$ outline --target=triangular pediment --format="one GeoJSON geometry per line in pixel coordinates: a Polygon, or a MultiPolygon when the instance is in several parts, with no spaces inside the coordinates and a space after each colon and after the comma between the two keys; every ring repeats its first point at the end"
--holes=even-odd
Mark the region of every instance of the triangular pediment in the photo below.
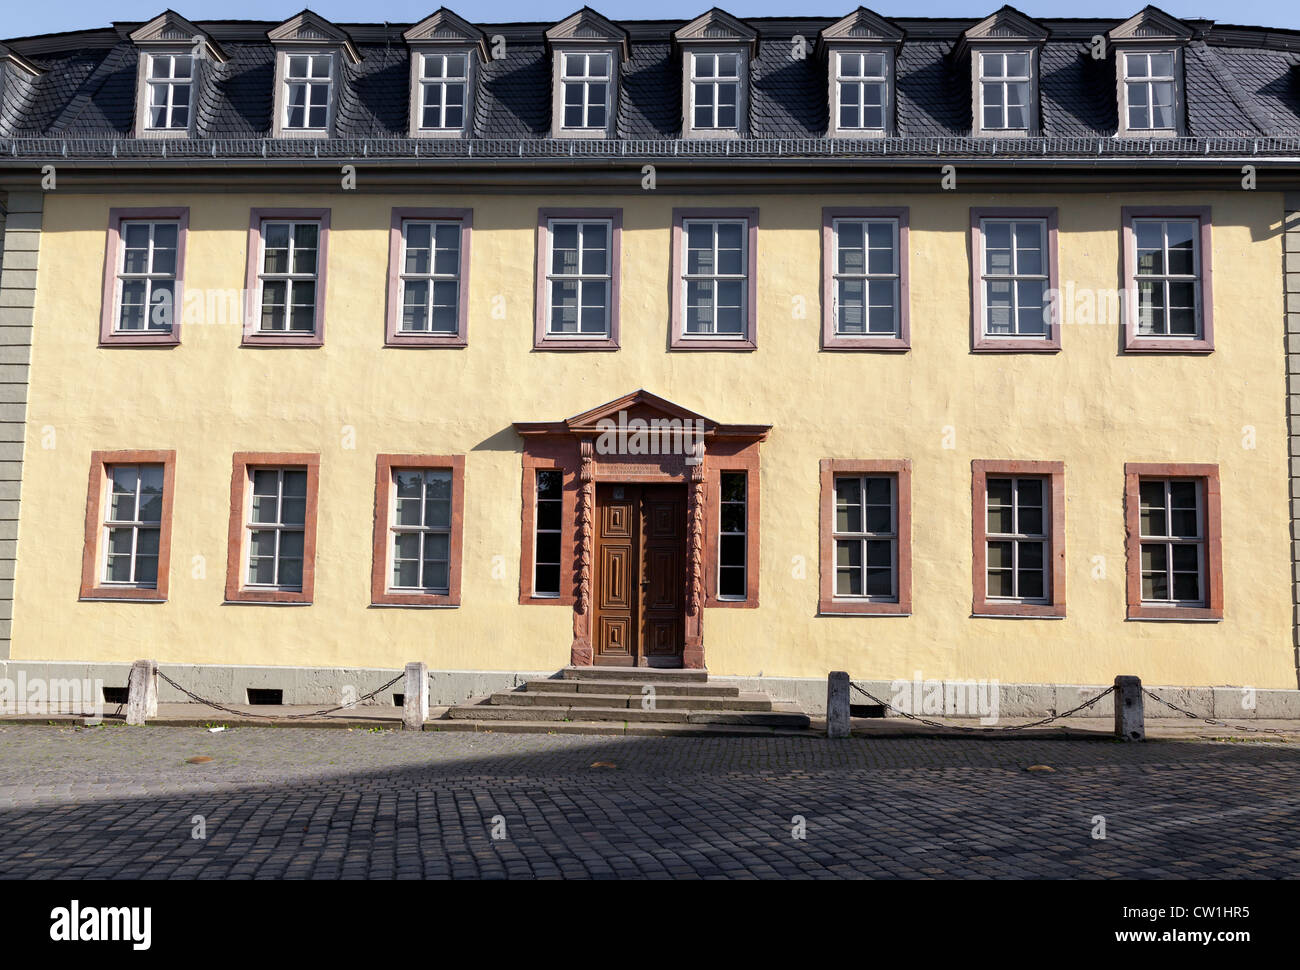
{"type": "Polygon", "coordinates": [[[903,40],[904,32],[894,24],[866,8],[860,7],[857,10],[821,31],[819,36],[822,44],[833,44],[837,42],[896,44],[903,40]]]}
{"type": "Polygon", "coordinates": [[[419,46],[425,44],[474,46],[484,44],[484,34],[480,29],[443,6],[423,20],[404,31],[402,36],[408,44],[419,46]]]}
{"type": "Polygon", "coordinates": [[[962,36],[965,43],[995,42],[1024,42],[1041,43],[1047,39],[1049,32],[1045,27],[1009,5],[1003,7],[989,17],[968,29],[962,36]]]}
{"type": "Polygon", "coordinates": [[[759,35],[755,29],[727,12],[716,7],[675,31],[672,38],[678,43],[728,43],[751,46],[756,49],[759,35]]]}
{"type": "Polygon", "coordinates": [[[226,57],[224,52],[208,34],[196,25],[174,11],[169,9],[129,34],[129,38],[136,46],[170,45],[192,46],[195,37],[203,38],[206,54],[219,61],[225,61],[226,57]]]}
{"type": "Polygon", "coordinates": [[[1133,17],[1111,30],[1108,35],[1112,43],[1135,43],[1148,42],[1185,44],[1193,37],[1195,32],[1191,26],[1153,6],[1148,6],[1133,17]]]}
{"type": "Polygon", "coordinates": [[[659,425],[664,431],[675,428],[709,437],[718,436],[762,440],[770,429],[770,425],[732,425],[722,424],[681,405],[641,389],[561,421],[539,422],[516,422],[513,428],[522,435],[557,435],[589,437],[612,431],[623,433],[635,430],[636,426],[628,427],[631,421],[645,421],[647,431],[655,426],[650,422],[676,422],[670,425],[659,425]]]}
{"type": "Polygon", "coordinates": [[[267,31],[267,38],[275,45],[292,45],[340,47],[354,64],[360,62],[360,56],[347,33],[307,8],[300,13],[267,31]]]}

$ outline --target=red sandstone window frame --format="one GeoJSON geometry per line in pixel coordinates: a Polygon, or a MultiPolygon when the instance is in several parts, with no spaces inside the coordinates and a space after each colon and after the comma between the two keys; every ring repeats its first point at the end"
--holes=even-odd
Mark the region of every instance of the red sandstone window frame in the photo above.
{"type": "Polygon", "coordinates": [[[241,347],[284,348],[290,347],[315,348],[323,347],[328,268],[328,245],[330,232],[331,208],[255,208],[250,211],[250,224],[248,233],[245,290],[246,295],[241,347]],[[261,266],[264,222],[285,221],[319,222],[316,273],[316,297],[312,333],[297,334],[287,331],[264,333],[257,328],[262,308],[261,266]]]}
{"type": "Polygon", "coordinates": [[[819,615],[908,616],[912,610],[912,511],[911,498],[912,464],[910,459],[879,459],[873,460],[821,459],[819,470],[819,615]],[[896,482],[897,556],[897,602],[835,596],[835,480],[837,476],[864,475],[893,476],[896,482]]]}
{"type": "MultiPolygon", "coordinates": [[[[745,445],[731,455],[708,453],[705,458],[706,519],[703,549],[703,563],[705,606],[710,608],[755,609],[759,606],[760,508],[759,456],[755,446],[745,445]],[[746,477],[745,541],[745,568],[746,592],[743,598],[721,598],[719,592],[719,568],[721,505],[721,476],[728,473],[743,473],[746,477]]],[[[720,442],[715,447],[721,451],[727,446],[720,442]]]]}
{"type": "Polygon", "coordinates": [[[171,347],[180,345],[183,309],[185,261],[190,211],[188,207],[154,207],[150,208],[110,208],[106,238],[99,346],[104,347],[171,347]],[[119,332],[115,330],[118,311],[118,264],[122,251],[121,229],[123,223],[132,221],[175,222],[178,227],[172,325],[170,331],[119,332]]]}
{"type": "Polygon", "coordinates": [[[176,451],[172,450],[116,450],[92,452],[85,515],[85,525],[80,591],[80,600],[127,600],[149,602],[165,602],[168,598],[171,536],[174,504],[176,451]],[[157,580],[154,589],[104,584],[101,566],[104,525],[103,516],[108,484],[107,469],[114,465],[139,465],[143,464],[162,465],[164,477],[159,539],[157,580]]]}
{"type": "Polygon", "coordinates": [[[1125,463],[1125,479],[1126,573],[1127,615],[1128,620],[1201,621],[1221,621],[1224,617],[1224,601],[1222,559],[1222,522],[1219,465],[1211,463],[1125,463]],[[1141,594],[1140,482],[1144,479],[1190,478],[1200,481],[1204,505],[1201,522],[1205,544],[1205,577],[1206,607],[1171,607],[1144,605],[1141,594]]]}
{"type": "Polygon", "coordinates": [[[822,350],[853,351],[910,351],[909,226],[910,209],[906,207],[864,208],[856,207],[823,207],[822,212],[822,350]],[[892,220],[896,223],[897,261],[899,289],[898,336],[849,336],[836,334],[835,307],[836,248],[835,223],[839,220],[892,220]]]}
{"type": "Polygon", "coordinates": [[[1066,571],[1064,462],[1013,460],[1004,461],[974,460],[972,464],[972,573],[973,591],[972,614],[977,617],[1019,617],[1064,618],[1066,614],[1066,571]],[[1045,604],[990,599],[987,595],[987,481],[988,477],[1041,477],[1048,480],[1043,496],[1048,504],[1046,515],[1048,548],[1045,564],[1049,587],[1045,604]]]}
{"type": "Polygon", "coordinates": [[[376,606],[459,607],[461,600],[461,584],[464,506],[464,471],[465,459],[463,455],[425,455],[379,454],[376,459],[376,483],[371,588],[371,604],[376,606]],[[451,520],[449,539],[448,589],[446,594],[426,592],[392,591],[390,587],[392,560],[389,534],[393,502],[393,472],[400,469],[447,470],[452,474],[451,520]]]}
{"type": "Polygon", "coordinates": [[[284,453],[236,452],[232,458],[225,597],[227,603],[309,605],[313,602],[318,509],[320,455],[316,453],[284,453]],[[247,535],[246,520],[251,489],[250,468],[305,468],[307,475],[306,510],[304,515],[302,589],[297,591],[248,588],[246,584],[245,554],[247,535]]]}
{"type": "Polygon", "coordinates": [[[1212,210],[1210,206],[1124,206],[1121,211],[1122,219],[1124,347],[1126,353],[1173,353],[1208,354],[1214,351],[1213,275],[1212,270],[1212,210]],[[1197,236],[1200,295],[1200,338],[1171,338],[1167,336],[1140,336],[1138,332],[1139,314],[1137,295],[1137,266],[1135,220],[1162,219],[1198,220],[1199,230],[1197,236]]]}
{"type": "Polygon", "coordinates": [[[971,350],[975,353],[1058,353],[1061,349],[1061,315],[1059,303],[1048,296],[1045,301],[1051,308],[1052,320],[1044,337],[1003,337],[985,336],[984,331],[986,310],[984,280],[983,220],[1042,220],[1045,224],[1045,244],[1047,248],[1047,293],[1059,291],[1060,283],[1058,256],[1059,221],[1057,207],[970,207],[970,265],[972,289],[971,350]]]}
{"type": "Polygon", "coordinates": [[[671,293],[669,349],[676,351],[752,351],[757,349],[757,258],[759,227],[759,209],[755,207],[743,208],[674,208],[671,238],[671,293]],[[685,268],[685,242],[684,222],[690,220],[719,221],[745,221],[746,269],[747,276],[745,290],[745,333],[739,338],[689,337],[684,335],[685,317],[685,288],[683,275],[685,268]]]}
{"type": "Polygon", "coordinates": [[[468,316],[470,255],[473,221],[473,209],[394,207],[391,212],[387,293],[385,347],[441,348],[460,348],[468,345],[468,316]],[[402,312],[402,258],[405,223],[422,221],[460,222],[460,243],[458,274],[457,331],[453,334],[419,333],[404,332],[398,329],[402,312]]]}
{"type": "Polygon", "coordinates": [[[555,445],[543,444],[532,445],[523,453],[521,486],[522,496],[519,604],[524,605],[574,606],[579,578],[578,565],[576,560],[578,499],[581,486],[578,471],[580,463],[576,443],[562,442],[555,445]],[[537,496],[536,479],[539,470],[559,470],[562,474],[562,492],[560,548],[561,582],[558,596],[534,596],[535,532],[537,496]]]}
{"type": "Polygon", "coordinates": [[[619,350],[620,341],[621,259],[623,210],[619,208],[539,208],[536,241],[536,264],[534,349],[552,351],[619,350]],[[549,333],[550,290],[548,283],[550,248],[550,221],[605,221],[610,223],[610,252],[609,325],[607,337],[567,337],[549,333]]]}

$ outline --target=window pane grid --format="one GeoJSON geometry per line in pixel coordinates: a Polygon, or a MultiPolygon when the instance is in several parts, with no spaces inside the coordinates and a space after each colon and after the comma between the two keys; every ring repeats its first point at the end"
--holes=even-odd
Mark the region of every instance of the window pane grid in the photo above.
{"type": "Polygon", "coordinates": [[[412,590],[433,594],[447,595],[450,591],[450,539],[453,514],[452,501],[452,472],[448,469],[393,469],[393,504],[390,511],[392,521],[390,551],[392,565],[391,589],[412,590]]]}
{"type": "Polygon", "coordinates": [[[284,128],[294,130],[325,130],[328,124],[333,78],[333,58],[331,54],[291,55],[286,56],[285,81],[286,92],[284,128]]]}
{"type": "Polygon", "coordinates": [[[984,292],[984,336],[989,337],[1049,337],[1048,314],[1051,305],[1048,300],[1049,262],[1047,220],[982,219],[981,223],[982,281],[984,292]]]}
{"type": "Polygon", "coordinates": [[[986,595],[989,600],[1004,600],[1029,603],[1045,603],[1049,601],[1050,587],[1047,570],[1050,559],[1048,492],[1049,480],[1044,478],[987,478],[985,490],[986,552],[986,595]]]}
{"type": "Polygon", "coordinates": [[[1133,223],[1138,335],[1196,340],[1202,337],[1200,222],[1195,219],[1135,219],[1133,223]]]}
{"type": "Polygon", "coordinates": [[[718,598],[724,600],[744,601],[747,597],[747,475],[743,472],[721,472],[720,477],[718,571],[718,598]]]}
{"type": "Polygon", "coordinates": [[[835,480],[833,541],[835,561],[835,598],[883,602],[898,602],[898,574],[897,476],[862,475],[858,476],[837,476],[835,480]]]}
{"type": "Polygon", "coordinates": [[[1174,54],[1170,52],[1124,54],[1125,76],[1125,93],[1127,108],[1127,127],[1134,131],[1151,130],[1175,130],[1174,104],[1175,98],[1174,54]]]}
{"type": "Polygon", "coordinates": [[[108,499],[102,529],[102,580],[105,585],[141,588],[157,588],[163,494],[163,465],[114,465],[105,467],[108,499]]]}
{"type": "Polygon", "coordinates": [[[693,128],[735,130],[738,126],[738,108],[740,85],[739,72],[740,54],[696,53],[691,56],[691,95],[693,128]]]}
{"type": "Polygon", "coordinates": [[[421,54],[420,103],[420,129],[425,130],[458,130],[464,127],[468,86],[468,60],[465,54],[421,54]]]}
{"type": "Polygon", "coordinates": [[[547,336],[588,338],[609,336],[612,298],[612,261],[613,227],[610,220],[577,221],[551,220],[548,225],[547,336]]]}
{"type": "Polygon", "coordinates": [[[146,126],[153,130],[187,130],[189,125],[192,91],[193,56],[189,54],[155,54],[148,56],[146,119],[146,126]]]}
{"type": "Polygon", "coordinates": [[[247,587],[295,592],[302,591],[307,495],[307,470],[291,468],[250,468],[249,473],[251,485],[248,518],[246,523],[248,555],[247,587]]]}
{"type": "Polygon", "coordinates": [[[179,239],[179,223],[174,221],[158,222],[125,221],[120,224],[120,250],[117,269],[117,309],[115,330],[119,332],[171,331],[174,319],[179,239]]]}
{"type": "Polygon", "coordinates": [[[261,332],[290,332],[304,334],[314,333],[316,316],[320,223],[313,222],[267,221],[263,223],[261,235],[263,252],[259,277],[262,292],[259,328],[261,332]]]}
{"type": "Polygon", "coordinates": [[[683,292],[685,315],[684,337],[699,337],[744,339],[746,330],[748,277],[747,240],[748,223],[744,220],[730,221],[685,220],[683,224],[684,267],[683,292]]]}
{"type": "Polygon", "coordinates": [[[1026,53],[980,53],[981,72],[980,83],[982,129],[987,130],[1028,130],[1030,120],[1031,72],[1031,56],[1026,53]]]}
{"type": "Polygon", "coordinates": [[[886,55],[877,53],[839,53],[837,57],[836,87],[838,103],[838,129],[845,130],[885,131],[885,111],[888,78],[886,55]]]}
{"type": "Polygon", "coordinates": [[[899,228],[897,219],[838,219],[833,221],[833,276],[832,307],[836,334],[843,336],[877,336],[896,337],[900,335],[900,317],[899,228]]]}
{"type": "Polygon", "coordinates": [[[533,595],[537,597],[556,597],[560,596],[562,503],[563,472],[557,469],[537,470],[534,530],[534,562],[533,595]]]}
{"type": "Polygon", "coordinates": [[[607,126],[609,114],[609,97],[611,90],[610,56],[603,54],[562,54],[561,89],[564,129],[603,129],[607,126]]]}
{"type": "Polygon", "coordinates": [[[1203,529],[1203,500],[1201,482],[1193,479],[1142,479],[1139,486],[1139,524],[1142,601],[1153,605],[1196,608],[1205,606],[1205,541],[1203,529]]]}
{"type": "Polygon", "coordinates": [[[408,220],[403,222],[400,261],[401,314],[398,324],[399,332],[456,335],[459,330],[461,223],[454,221],[426,221],[408,220]]]}

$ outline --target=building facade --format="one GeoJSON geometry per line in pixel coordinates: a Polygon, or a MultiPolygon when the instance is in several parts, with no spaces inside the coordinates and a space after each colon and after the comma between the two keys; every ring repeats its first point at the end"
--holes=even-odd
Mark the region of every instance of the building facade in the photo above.
{"type": "Polygon", "coordinates": [[[221,672],[231,700],[273,667],[325,684],[338,672],[423,660],[463,696],[479,671],[502,677],[587,664],[708,668],[712,674],[823,682],[828,669],[878,681],[923,676],[1036,685],[1101,684],[1130,672],[1155,685],[1297,687],[1290,420],[1299,322],[1300,33],[1179,21],[1150,6],[1129,20],[1036,20],[1008,7],[983,20],[886,20],[860,8],[847,17],[742,21],[716,9],[691,22],[612,23],[587,8],[556,24],[474,25],[444,9],[413,26],[331,24],[307,11],[283,24],[192,23],[169,11],[149,23],[10,41],[1,48],[0,182],[6,194],[2,279],[6,643],[9,664],[122,664],[141,656],[221,672]]]}

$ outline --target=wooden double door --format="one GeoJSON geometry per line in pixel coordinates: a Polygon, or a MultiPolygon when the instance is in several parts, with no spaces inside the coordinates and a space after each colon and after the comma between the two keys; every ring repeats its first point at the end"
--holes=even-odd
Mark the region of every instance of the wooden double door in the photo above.
{"type": "Polygon", "coordinates": [[[684,485],[597,484],[594,565],[593,655],[595,665],[670,667],[682,667],[685,626],[686,580],[686,493],[684,485]]]}

